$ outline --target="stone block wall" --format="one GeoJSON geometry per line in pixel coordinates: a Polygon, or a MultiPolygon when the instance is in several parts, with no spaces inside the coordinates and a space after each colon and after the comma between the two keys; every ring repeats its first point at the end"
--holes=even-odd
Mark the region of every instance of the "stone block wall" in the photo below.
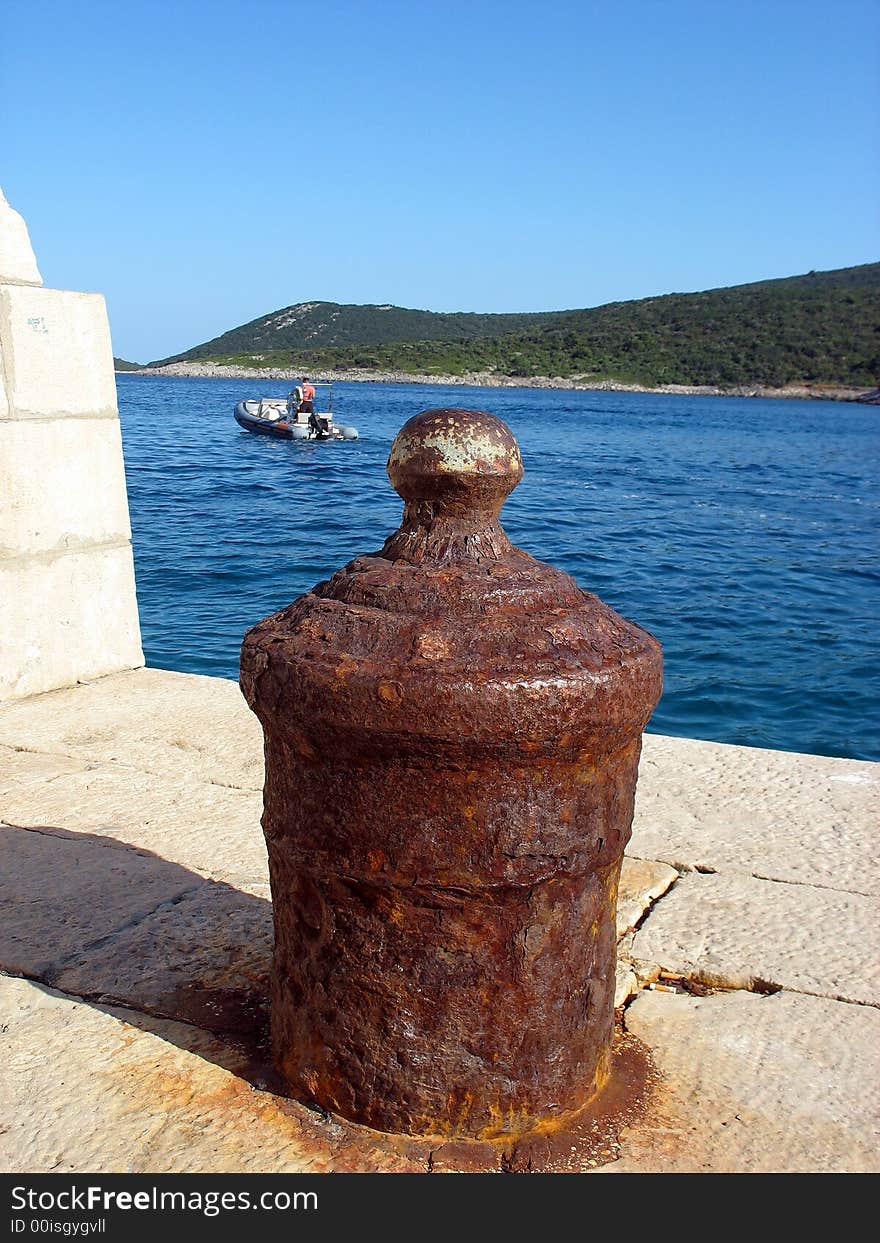
{"type": "Polygon", "coordinates": [[[102,296],[43,288],[24,222],[0,194],[0,700],[31,695],[143,664],[135,589],[128,510],[109,327],[102,296]]]}

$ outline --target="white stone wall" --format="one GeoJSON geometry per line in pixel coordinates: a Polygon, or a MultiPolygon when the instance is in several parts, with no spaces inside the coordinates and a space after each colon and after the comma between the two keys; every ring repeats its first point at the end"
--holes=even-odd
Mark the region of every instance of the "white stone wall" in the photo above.
{"type": "Polygon", "coordinates": [[[127,501],[109,327],[102,296],[43,288],[25,224],[0,193],[0,700],[28,696],[143,664],[137,609],[127,501]]]}
{"type": "Polygon", "coordinates": [[[20,214],[10,207],[0,188],[0,279],[5,284],[30,285],[41,286],[42,281],[30,242],[26,224],[20,214]]]}

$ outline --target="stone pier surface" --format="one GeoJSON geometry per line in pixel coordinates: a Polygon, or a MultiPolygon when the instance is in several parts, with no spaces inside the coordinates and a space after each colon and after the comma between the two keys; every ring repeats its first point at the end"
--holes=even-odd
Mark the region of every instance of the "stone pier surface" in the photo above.
{"type": "Polygon", "coordinates": [[[0,194],[0,563],[0,700],[23,697],[142,664],[127,502],[109,327],[101,295],[43,288],[25,223],[0,194]]]}
{"type": "MultiPolygon", "coordinates": [[[[0,705],[0,1059],[0,1169],[36,1172],[421,1171],[463,1168],[455,1146],[389,1136],[325,1116],[275,1094],[263,1042],[273,921],[261,829],[261,730],[232,681],[139,669],[0,705]]],[[[880,1066],[876,834],[880,765],[651,736],[645,737],[635,824],[618,900],[618,997],[624,1035],[645,1045],[656,1068],[645,1109],[607,1138],[600,1154],[571,1158],[564,1168],[630,1171],[865,1171],[879,1168],[880,1066]]]]}

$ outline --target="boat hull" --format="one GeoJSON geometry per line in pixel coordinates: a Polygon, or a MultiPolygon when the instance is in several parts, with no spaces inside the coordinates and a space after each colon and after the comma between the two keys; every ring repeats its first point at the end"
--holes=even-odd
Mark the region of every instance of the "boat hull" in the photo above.
{"type": "Polygon", "coordinates": [[[271,421],[249,413],[245,408],[245,403],[241,402],[235,407],[234,416],[238,424],[246,430],[261,435],[266,435],[282,439],[293,439],[293,431],[289,423],[283,419],[271,421]]]}

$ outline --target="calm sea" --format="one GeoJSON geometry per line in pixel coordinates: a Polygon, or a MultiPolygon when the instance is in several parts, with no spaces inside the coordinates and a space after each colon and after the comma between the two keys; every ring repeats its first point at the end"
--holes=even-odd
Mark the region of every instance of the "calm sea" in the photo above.
{"type": "Polygon", "coordinates": [[[527,473],[502,513],[509,537],[538,557],[556,564],[661,640],[665,655],[665,693],[649,727],[655,732],[741,744],[880,760],[877,624],[880,411],[851,404],[550,391],[357,384],[335,385],[336,419],[357,425],[362,439],[352,443],[275,442],[243,432],[232,419],[233,406],[242,396],[285,395],[288,383],[117,376],[143,638],[148,665],[236,678],[241,634],[256,620],[285,605],[356,554],[376,550],[398,523],[401,505],[383,473],[389,446],[401,423],[423,408],[448,405],[484,408],[505,419],[520,441],[527,473]]]}

